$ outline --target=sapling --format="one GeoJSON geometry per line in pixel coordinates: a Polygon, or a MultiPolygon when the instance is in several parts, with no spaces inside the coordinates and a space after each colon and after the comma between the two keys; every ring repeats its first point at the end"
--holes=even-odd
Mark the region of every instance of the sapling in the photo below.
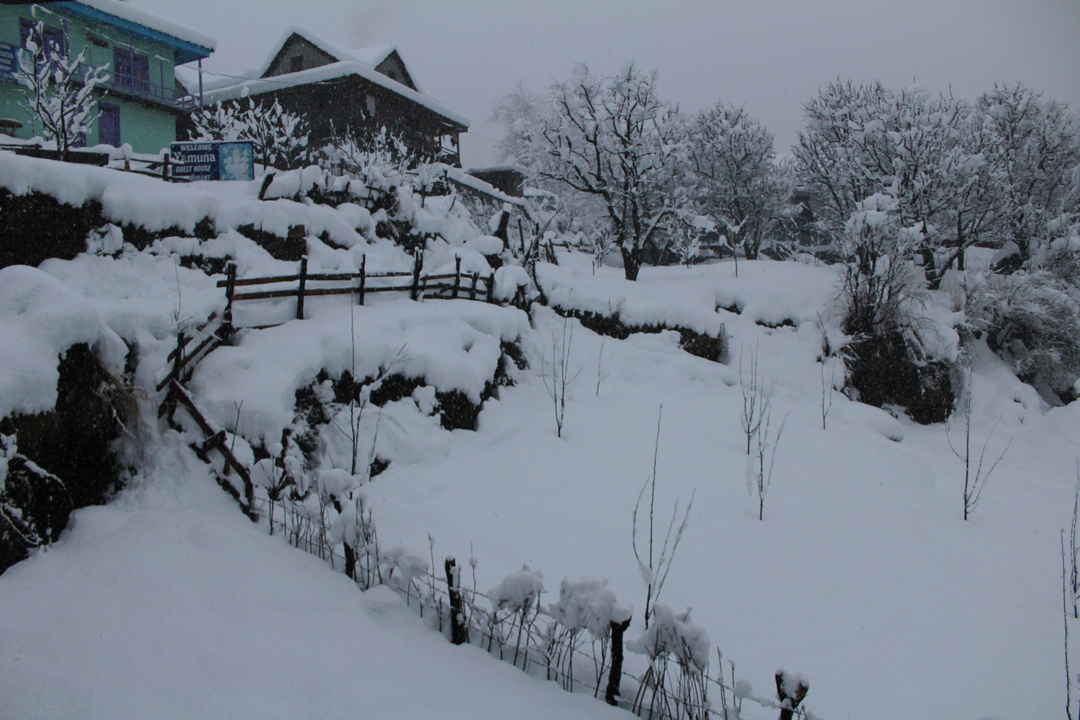
{"type": "Polygon", "coordinates": [[[679,521],[680,501],[676,499],[662,545],[657,553],[655,538],[655,503],[657,470],[662,421],[662,405],[659,405],[651,473],[639,492],[632,515],[632,546],[646,589],[644,624],[648,629],[653,606],[659,599],[685,531],[696,493],[693,493],[679,521]],[[647,556],[643,558],[644,548],[639,548],[638,529],[638,519],[646,492],[648,492],[648,523],[647,556]]]}
{"type": "Polygon", "coordinates": [[[567,405],[571,387],[580,373],[580,369],[575,370],[571,367],[574,327],[569,318],[563,318],[560,330],[551,334],[551,358],[549,362],[545,357],[544,367],[541,376],[548,395],[552,402],[557,437],[561,438],[565,423],[567,405]]]}
{"type": "Polygon", "coordinates": [[[756,344],[747,359],[745,351],[740,352],[739,365],[739,385],[742,398],[740,417],[740,424],[746,439],[746,455],[751,455],[753,437],[758,433],[763,419],[768,413],[772,402],[773,388],[762,376],[759,369],[759,349],[756,344]]]}
{"type": "Polygon", "coordinates": [[[1078,462],[1076,473],[1077,477],[1077,482],[1074,492],[1074,499],[1069,536],[1069,542],[1070,552],[1069,557],[1070,563],[1069,583],[1072,599],[1072,609],[1074,618],[1080,618],[1080,611],[1078,611],[1078,600],[1080,600],[1080,537],[1078,537],[1078,526],[1080,526],[1080,462],[1078,462]]]}
{"type": "Polygon", "coordinates": [[[601,382],[605,379],[607,374],[603,364],[604,355],[604,351],[606,344],[606,338],[602,338],[598,353],[595,392],[596,397],[600,397],[601,382]]]}
{"type": "Polygon", "coordinates": [[[765,409],[764,414],[754,436],[754,451],[749,461],[749,480],[751,493],[756,496],[759,521],[763,521],[768,494],[771,486],[775,464],[776,453],[780,444],[789,414],[785,416],[778,426],[773,425],[773,411],[771,407],[765,409]]]}
{"type": "Polygon", "coordinates": [[[1011,439],[997,455],[993,461],[987,464],[987,454],[997,426],[996,422],[977,453],[973,447],[973,416],[974,376],[972,370],[969,366],[964,390],[961,395],[958,410],[962,425],[960,443],[954,442],[952,419],[946,427],[946,439],[951,450],[963,465],[962,502],[962,516],[964,521],[968,521],[981,499],[984,490],[989,479],[1011,447],[1011,439]]]}

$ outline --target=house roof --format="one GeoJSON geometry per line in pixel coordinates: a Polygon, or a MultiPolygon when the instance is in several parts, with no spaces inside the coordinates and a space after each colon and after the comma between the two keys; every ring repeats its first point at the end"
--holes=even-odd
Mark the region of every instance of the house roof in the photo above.
{"type": "Polygon", "coordinates": [[[250,79],[209,89],[204,82],[204,101],[213,103],[266,93],[275,90],[343,78],[354,75],[361,77],[421,106],[440,116],[452,124],[467,130],[470,123],[465,117],[450,110],[430,95],[409,87],[378,71],[376,67],[393,54],[397,48],[389,46],[349,49],[328,41],[303,28],[291,27],[284,32],[255,76],[250,79]],[[298,35],[339,61],[297,72],[264,77],[283,47],[293,35],[298,35]]]}
{"type": "Polygon", "coordinates": [[[216,46],[216,41],[210,37],[152,14],[129,2],[121,2],[117,0],[66,0],[50,4],[50,8],[60,9],[72,15],[96,22],[106,23],[142,35],[146,35],[175,49],[177,64],[189,62],[209,56],[216,46]]]}
{"type": "Polygon", "coordinates": [[[214,103],[267,93],[276,90],[333,80],[355,75],[381,86],[429,110],[455,125],[468,129],[468,121],[465,117],[451,111],[430,96],[413,90],[364,64],[354,61],[332,63],[311,69],[264,78],[256,78],[209,91],[204,87],[204,102],[214,103]]]}
{"type": "Polygon", "coordinates": [[[338,43],[330,41],[306,28],[295,26],[291,26],[285,30],[274,44],[271,51],[256,74],[257,77],[264,77],[279,54],[289,40],[294,35],[298,35],[341,62],[357,62],[375,68],[396,51],[396,47],[391,45],[360,48],[349,48],[338,43]]]}

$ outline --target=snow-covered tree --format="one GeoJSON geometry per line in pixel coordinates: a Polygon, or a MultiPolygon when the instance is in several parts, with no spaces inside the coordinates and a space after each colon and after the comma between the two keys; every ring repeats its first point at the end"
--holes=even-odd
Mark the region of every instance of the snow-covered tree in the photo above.
{"type": "Polygon", "coordinates": [[[743,250],[747,258],[756,259],[774,219],[782,213],[785,199],[785,189],[774,162],[773,136],[761,122],[751,116],[744,108],[723,103],[719,103],[695,116],[691,123],[689,158],[698,180],[697,191],[701,208],[715,218],[729,245],[743,250]]]}
{"type": "Polygon", "coordinates": [[[57,43],[47,38],[43,22],[38,22],[27,36],[24,46],[17,52],[17,68],[14,74],[24,93],[21,104],[39,123],[46,137],[55,142],[61,160],[67,160],[69,149],[85,140],[99,114],[98,91],[110,78],[105,65],[97,66],[88,65],[85,60],[85,50],[70,58],[66,52],[71,43],[67,30],[63,30],[61,42],[57,43]]]}
{"type": "Polygon", "coordinates": [[[308,147],[310,128],[304,116],[285,110],[277,100],[267,106],[248,98],[244,106],[220,104],[200,109],[192,114],[193,131],[191,139],[216,140],[249,140],[253,142],[256,161],[266,166],[286,170],[301,167],[307,163],[310,155],[308,147]]]}
{"type": "Polygon", "coordinates": [[[1062,235],[1074,219],[1070,214],[1078,209],[1074,204],[1080,189],[1080,123],[1068,107],[1021,85],[998,86],[978,99],[976,105],[985,122],[989,138],[986,149],[989,160],[1000,168],[999,183],[1002,189],[1005,220],[1001,239],[1015,243],[1022,263],[1028,261],[1062,235]]]}
{"type": "Polygon", "coordinates": [[[504,147],[515,149],[519,160],[535,177],[593,200],[602,209],[623,258],[626,278],[636,281],[647,247],[666,244],[666,230],[688,213],[692,200],[686,162],[687,126],[674,107],[659,98],[656,73],[644,73],[630,63],[612,77],[597,77],[584,65],[579,66],[568,80],[553,84],[537,112],[520,113],[508,129],[511,136],[504,140],[504,147]]]}

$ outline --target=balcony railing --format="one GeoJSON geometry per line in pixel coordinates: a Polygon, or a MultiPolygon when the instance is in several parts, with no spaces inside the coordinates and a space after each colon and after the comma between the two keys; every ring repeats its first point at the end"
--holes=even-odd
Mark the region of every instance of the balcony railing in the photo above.
{"type": "MultiPolygon", "coordinates": [[[[196,106],[196,99],[184,92],[177,92],[175,88],[153,83],[151,79],[144,78],[129,74],[120,74],[109,70],[110,78],[105,87],[113,94],[151,102],[179,110],[190,110],[196,106]]],[[[0,80],[15,81],[15,74],[18,69],[17,46],[6,43],[0,43],[0,80]]],[[[174,82],[174,78],[168,78],[174,82]]]]}

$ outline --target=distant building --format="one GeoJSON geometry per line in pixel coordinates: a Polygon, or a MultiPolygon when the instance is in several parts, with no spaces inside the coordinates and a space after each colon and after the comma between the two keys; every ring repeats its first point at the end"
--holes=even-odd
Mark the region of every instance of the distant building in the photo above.
{"type": "Polygon", "coordinates": [[[517,167],[509,165],[480,168],[471,168],[467,170],[469,174],[482,180],[508,195],[519,198],[523,196],[524,181],[527,176],[523,170],[517,167]]]}
{"type": "Polygon", "coordinates": [[[326,143],[335,131],[341,134],[346,128],[375,129],[384,126],[401,137],[411,150],[427,158],[460,167],[459,135],[468,130],[468,121],[420,90],[399,52],[393,47],[351,49],[340,47],[306,30],[290,29],[277,42],[261,70],[251,79],[219,87],[204,88],[204,104],[243,102],[245,98],[270,102],[277,100],[287,110],[305,116],[311,128],[310,145],[316,148],[326,143]]]}
{"type": "Polygon", "coordinates": [[[101,113],[85,144],[131,145],[135,152],[156,153],[176,139],[177,120],[194,106],[194,99],[176,88],[174,68],[208,57],[214,49],[214,40],[154,16],[131,3],[114,0],[82,0],[61,2],[0,4],[0,131],[25,139],[44,134],[32,115],[19,106],[24,93],[14,76],[18,67],[17,52],[38,22],[44,23],[44,40],[71,58],[84,51],[86,64],[96,66],[106,65],[111,78],[103,90],[99,105],[101,113]]]}

